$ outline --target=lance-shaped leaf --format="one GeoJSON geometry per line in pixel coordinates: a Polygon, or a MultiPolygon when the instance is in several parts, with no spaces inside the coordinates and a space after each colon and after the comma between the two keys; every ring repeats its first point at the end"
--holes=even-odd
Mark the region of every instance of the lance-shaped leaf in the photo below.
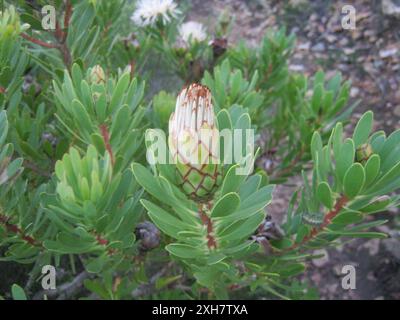
{"type": "Polygon", "coordinates": [[[353,140],[356,148],[360,146],[366,142],[370,134],[372,129],[373,119],[373,115],[372,111],[370,111],[363,114],[363,115],[357,124],[353,134],[353,140]]]}
{"type": "Polygon", "coordinates": [[[239,207],[240,203],[240,199],[238,195],[238,194],[232,192],[227,194],[226,194],[221,198],[218,201],[213,208],[211,212],[211,217],[215,218],[216,217],[222,217],[230,215],[232,213],[239,207]]]}
{"type": "Polygon", "coordinates": [[[365,173],[364,169],[361,164],[357,163],[354,163],[347,171],[344,177],[344,183],[343,181],[345,195],[351,199],[358,195],[362,189],[364,185],[365,181],[365,173]]]}

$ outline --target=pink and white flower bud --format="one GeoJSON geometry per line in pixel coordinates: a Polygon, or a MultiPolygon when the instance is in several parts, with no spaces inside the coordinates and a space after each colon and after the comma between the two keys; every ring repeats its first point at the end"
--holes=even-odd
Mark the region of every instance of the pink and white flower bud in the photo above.
{"type": "Polygon", "coordinates": [[[172,113],[169,122],[169,148],[173,159],[176,164],[178,180],[186,194],[194,198],[210,198],[219,185],[221,178],[221,167],[219,159],[219,134],[211,98],[211,93],[208,88],[199,84],[193,84],[188,87],[183,89],[178,96],[174,113],[172,113]]]}

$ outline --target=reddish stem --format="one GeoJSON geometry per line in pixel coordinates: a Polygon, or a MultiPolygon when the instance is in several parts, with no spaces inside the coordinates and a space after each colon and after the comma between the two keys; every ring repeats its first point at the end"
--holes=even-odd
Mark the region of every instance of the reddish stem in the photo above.
{"type": "Polygon", "coordinates": [[[41,243],[40,243],[30,236],[25,234],[23,230],[16,225],[9,222],[9,218],[3,215],[0,215],[0,223],[4,225],[7,231],[15,234],[19,234],[23,240],[27,242],[33,246],[37,246],[41,247],[41,243]]]}
{"type": "Polygon", "coordinates": [[[213,235],[213,227],[212,222],[209,216],[203,211],[202,206],[203,205],[199,205],[199,212],[200,218],[203,224],[206,225],[207,229],[207,245],[209,249],[215,249],[217,248],[217,244],[215,239],[213,235]]]}
{"type": "Polygon", "coordinates": [[[102,135],[105,146],[106,149],[110,156],[112,165],[113,167],[115,163],[113,152],[112,149],[110,142],[110,135],[106,125],[104,124],[103,124],[99,126],[102,135]]]}
{"type": "Polygon", "coordinates": [[[104,246],[108,244],[108,240],[103,238],[99,235],[96,235],[96,239],[97,241],[100,245],[104,245],[104,246]]]}
{"type": "Polygon", "coordinates": [[[135,71],[135,61],[133,58],[130,62],[130,75],[131,81],[134,77],[135,71]]]}
{"type": "Polygon", "coordinates": [[[38,39],[32,37],[27,34],[23,33],[21,33],[21,36],[25,39],[31,42],[47,48],[59,48],[59,46],[57,44],[47,43],[38,39]]]}
{"type": "Polygon", "coordinates": [[[290,251],[302,246],[303,245],[309,241],[313,239],[330,224],[332,219],[341,211],[348,201],[348,198],[344,195],[342,195],[336,203],[334,208],[329,212],[326,214],[323,223],[318,227],[314,227],[309,234],[305,237],[303,239],[300,243],[296,243],[294,244],[290,247],[282,251],[286,252],[290,251]]]}
{"type": "Polygon", "coordinates": [[[32,37],[27,34],[23,33],[21,35],[23,38],[31,42],[42,46],[48,48],[57,48],[63,56],[64,63],[68,68],[71,64],[72,58],[69,49],[65,43],[68,33],[68,29],[73,8],[71,2],[67,0],[64,18],[64,32],[61,28],[57,20],[56,23],[56,29],[54,33],[56,39],[58,43],[57,44],[47,43],[38,39],[32,37]]]}
{"type": "Polygon", "coordinates": [[[66,39],[68,34],[68,28],[70,23],[70,19],[72,14],[72,5],[70,1],[68,0],[66,6],[66,11],[64,17],[64,25],[65,33],[64,31],[62,42],[65,42],[66,39]]]}

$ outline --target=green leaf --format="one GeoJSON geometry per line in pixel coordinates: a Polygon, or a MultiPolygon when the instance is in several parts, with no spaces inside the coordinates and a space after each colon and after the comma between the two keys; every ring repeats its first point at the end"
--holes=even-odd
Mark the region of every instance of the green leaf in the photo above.
{"type": "Polygon", "coordinates": [[[27,300],[26,294],[25,293],[23,289],[18,285],[17,284],[13,284],[11,290],[13,299],[16,300],[27,300]]]}
{"type": "Polygon", "coordinates": [[[323,86],[320,84],[319,84],[314,87],[314,92],[312,97],[311,104],[313,110],[315,114],[318,114],[321,104],[323,98],[324,90],[323,86]]]}
{"type": "Polygon", "coordinates": [[[288,266],[284,267],[277,271],[282,277],[292,277],[299,274],[303,273],[305,270],[305,264],[301,263],[297,263],[299,264],[292,264],[288,266]]]}
{"type": "Polygon", "coordinates": [[[366,206],[361,209],[362,212],[367,213],[371,213],[380,212],[384,210],[391,202],[391,198],[389,196],[385,195],[376,199],[371,202],[366,206]]]}
{"type": "Polygon", "coordinates": [[[247,178],[247,179],[241,186],[239,190],[239,195],[241,199],[242,200],[243,200],[255,193],[259,187],[261,183],[262,177],[260,174],[256,174],[247,178]]]}
{"type": "Polygon", "coordinates": [[[138,163],[133,163],[131,167],[137,181],[147,192],[161,201],[163,200],[163,196],[164,192],[155,178],[144,166],[138,163]]]}
{"type": "Polygon", "coordinates": [[[218,124],[218,128],[220,131],[224,129],[232,129],[232,124],[231,119],[229,113],[226,109],[222,109],[217,115],[218,124]]]}
{"type": "Polygon", "coordinates": [[[355,151],[354,142],[350,139],[346,139],[346,140],[342,146],[341,146],[338,158],[336,158],[336,170],[340,181],[343,182],[344,177],[347,171],[352,164],[353,164],[355,155],[355,151]]]}
{"type": "MultiPolygon", "coordinates": [[[[387,173],[368,188],[367,193],[368,194],[373,194],[371,193],[382,191],[381,189],[384,189],[388,187],[391,183],[400,178],[400,160],[395,166],[390,169],[387,173]]],[[[398,184],[392,189],[396,189],[399,188],[400,184],[398,184]]],[[[393,190],[387,190],[389,191],[383,193],[391,192],[393,190]]]]}
{"type": "Polygon", "coordinates": [[[332,223],[337,224],[343,224],[345,225],[360,222],[363,218],[362,214],[358,212],[354,211],[346,211],[339,214],[335,217],[332,219],[332,223]]]}
{"type": "Polygon", "coordinates": [[[270,242],[272,246],[278,249],[286,249],[290,248],[293,244],[293,241],[288,238],[281,238],[283,239],[275,240],[271,240],[270,242]]]}
{"type": "Polygon", "coordinates": [[[239,175],[235,172],[239,167],[238,163],[235,165],[231,166],[226,175],[223,182],[222,187],[222,192],[221,194],[222,196],[230,192],[236,192],[241,184],[244,180],[246,177],[246,175],[239,175]]]}
{"type": "Polygon", "coordinates": [[[261,188],[254,193],[250,196],[242,201],[237,211],[233,214],[227,217],[225,217],[223,221],[227,221],[233,219],[244,219],[256,213],[264,208],[271,202],[272,198],[272,194],[274,189],[274,185],[268,185],[261,188]]]}
{"type": "Polygon", "coordinates": [[[129,85],[130,79],[130,74],[127,72],[122,75],[118,81],[113,93],[110,103],[109,108],[110,112],[113,113],[115,109],[121,102],[129,85]]]}
{"type": "Polygon", "coordinates": [[[195,230],[163,209],[149,201],[142,198],[141,202],[144,207],[148,210],[148,214],[150,218],[158,228],[168,235],[175,238],[179,238],[178,234],[180,231],[187,230],[195,231],[195,230]]]}
{"type": "Polygon", "coordinates": [[[257,228],[265,218],[265,213],[258,213],[253,215],[249,218],[243,221],[238,221],[218,234],[218,231],[217,233],[220,237],[220,241],[225,242],[233,241],[241,239],[246,238],[256,230],[257,228]]]}
{"type": "Polygon", "coordinates": [[[234,212],[239,207],[240,203],[240,199],[237,193],[235,193],[231,192],[231,193],[226,194],[221,198],[218,201],[213,208],[211,212],[211,217],[222,217],[227,216],[234,212]]]}
{"type": "Polygon", "coordinates": [[[316,162],[317,154],[318,156],[321,154],[323,146],[322,141],[320,134],[317,131],[313,134],[312,138],[311,143],[311,153],[313,161],[316,162]]]}
{"type": "Polygon", "coordinates": [[[6,111],[4,111],[4,110],[0,112],[0,148],[4,143],[8,133],[8,123],[6,111]]]}
{"type": "Polygon", "coordinates": [[[347,171],[344,177],[344,191],[345,195],[351,199],[358,195],[362,189],[364,185],[365,181],[365,173],[364,169],[362,165],[358,163],[354,163],[347,171]]]}
{"type": "Polygon", "coordinates": [[[332,209],[333,205],[332,192],[328,183],[326,182],[322,182],[318,185],[317,190],[317,195],[318,199],[323,205],[329,209],[332,209]]]}
{"type": "Polygon", "coordinates": [[[85,268],[89,273],[99,273],[105,264],[107,260],[107,258],[104,254],[100,256],[90,260],[86,265],[85,268]]]}
{"type": "Polygon", "coordinates": [[[356,148],[360,146],[366,142],[371,132],[373,123],[373,113],[372,111],[368,111],[362,116],[358,122],[354,131],[353,137],[354,143],[356,148]]]}
{"type": "Polygon", "coordinates": [[[196,247],[191,246],[184,244],[173,243],[166,246],[165,249],[173,255],[185,259],[193,259],[201,257],[205,255],[205,252],[196,247]]]}
{"type": "Polygon", "coordinates": [[[324,233],[338,235],[346,237],[359,238],[371,238],[382,239],[387,238],[387,235],[385,233],[373,232],[362,232],[344,231],[338,230],[332,231],[334,230],[330,230],[322,233],[324,233]]]}
{"type": "Polygon", "coordinates": [[[101,284],[99,280],[91,280],[88,279],[84,280],[84,286],[89,290],[95,293],[103,299],[110,299],[110,295],[106,288],[101,284]]]}
{"type": "Polygon", "coordinates": [[[368,160],[365,165],[365,185],[368,186],[375,180],[378,175],[380,171],[380,156],[377,154],[373,154],[368,160]]]}
{"type": "Polygon", "coordinates": [[[159,290],[164,288],[176,281],[183,277],[181,276],[183,275],[179,275],[170,277],[162,278],[158,278],[155,284],[156,289],[159,290]]]}

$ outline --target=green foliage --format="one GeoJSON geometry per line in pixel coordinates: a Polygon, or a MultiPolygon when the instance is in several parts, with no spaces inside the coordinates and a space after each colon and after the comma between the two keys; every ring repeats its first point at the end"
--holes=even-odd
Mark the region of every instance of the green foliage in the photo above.
{"type": "Polygon", "coordinates": [[[77,254],[90,253],[90,257],[83,258],[88,272],[100,272],[107,263],[119,263],[126,251],[132,254],[135,250],[134,244],[135,240],[134,229],[137,222],[140,218],[141,209],[138,205],[138,200],[140,193],[129,170],[121,173],[114,173],[110,157],[108,154],[101,159],[94,146],[89,146],[84,157],[80,157],[79,152],[72,148],[62,159],[56,163],[55,171],[57,179],[56,194],[49,194],[43,195],[43,203],[47,203],[45,210],[50,220],[60,229],[54,240],[45,240],[43,244],[45,248],[58,254],[77,254]]]}
{"type": "Polygon", "coordinates": [[[95,70],[89,69],[84,76],[79,65],[73,64],[71,75],[66,71],[62,83],[53,82],[57,110],[56,117],[70,138],[77,140],[77,144],[85,146],[91,144],[95,145],[98,151],[102,153],[111,148],[113,150],[112,159],[117,168],[125,167],[140,151],[140,145],[143,138],[142,135],[144,108],[140,106],[144,92],[144,83],[140,83],[135,77],[132,81],[128,72],[124,73],[117,78],[112,77],[101,79],[97,82],[93,81],[92,74],[95,70]]]}
{"type": "MultiPolygon", "coordinates": [[[[329,79],[322,70],[310,78],[289,71],[288,62],[296,39],[284,29],[267,32],[258,47],[250,47],[244,42],[229,45],[226,38],[233,21],[226,12],[220,17],[214,38],[209,32],[203,40],[184,41],[179,32],[185,17],[180,13],[163,23],[159,16],[151,26],[136,25],[128,18],[138,4],[121,1],[54,1],[58,24],[54,33],[42,29],[40,8],[47,1],[35,1],[33,8],[27,1],[15,1],[16,8],[7,4],[0,16],[0,246],[3,254],[0,261],[13,261],[30,267],[29,284],[23,288],[13,284],[10,297],[18,299],[34,296],[35,284],[40,280],[42,267],[49,264],[64,269],[70,279],[81,273],[89,275],[84,281],[85,291],[73,293],[72,298],[130,299],[155,298],[170,299],[278,297],[282,299],[316,299],[316,291],[305,282],[294,278],[304,272],[315,249],[339,245],[351,238],[382,238],[387,235],[374,229],[385,223],[385,219],[375,219],[375,214],[400,205],[400,129],[387,136],[383,131],[373,132],[373,112],[366,112],[355,126],[353,135],[345,137],[345,127],[356,104],[348,105],[350,86],[338,73],[329,79]],[[168,122],[176,104],[176,95],[183,83],[188,84],[198,81],[210,88],[218,130],[231,129],[255,130],[256,148],[244,143],[239,151],[249,165],[244,175],[237,172],[244,167],[244,161],[226,162],[225,150],[232,151],[237,147],[220,137],[220,183],[216,183],[207,198],[187,196],[177,177],[177,167],[173,164],[148,163],[156,156],[148,139],[157,135],[156,127],[168,132],[168,122]],[[269,219],[268,210],[275,185],[301,172],[303,185],[293,193],[282,226],[269,219]]],[[[167,138],[163,134],[159,139],[167,145],[167,138]]]]}
{"type": "Polygon", "coordinates": [[[21,50],[21,42],[18,35],[29,27],[26,23],[21,25],[19,17],[14,7],[11,7],[0,13],[0,109],[4,109],[8,104],[8,108],[12,110],[17,106],[21,98],[21,86],[23,81],[22,77],[28,63],[27,55],[21,50]]]}
{"type": "Polygon", "coordinates": [[[16,284],[15,283],[12,287],[12,294],[13,300],[27,300],[27,299],[26,295],[24,291],[21,287],[16,284]]]}
{"type": "Polygon", "coordinates": [[[237,69],[232,71],[229,60],[224,60],[221,65],[214,68],[213,76],[206,72],[203,79],[203,84],[210,88],[213,95],[213,99],[214,105],[217,111],[224,108],[228,108],[235,104],[240,105],[248,109],[250,114],[253,115],[257,114],[258,110],[263,103],[264,97],[258,92],[255,89],[258,79],[258,72],[256,71],[253,75],[250,82],[245,79],[241,71],[237,69]]]}
{"type": "Polygon", "coordinates": [[[400,158],[398,154],[392,159],[388,160],[387,154],[382,154],[378,150],[384,149],[387,142],[383,141],[374,145],[367,161],[362,164],[355,159],[355,144],[372,144],[379,132],[371,135],[373,112],[366,112],[357,124],[352,139],[343,137],[342,123],[338,123],[332,131],[328,143],[324,146],[318,133],[314,134],[311,149],[313,160],[313,173],[310,184],[308,177],[304,174],[304,186],[301,191],[301,196],[296,210],[289,209],[287,222],[284,226],[287,233],[287,241],[291,243],[290,249],[299,250],[304,246],[312,248],[334,245],[339,237],[357,237],[380,238],[387,236],[382,233],[367,231],[371,228],[387,222],[383,220],[366,223],[361,223],[369,214],[383,211],[389,207],[398,206],[399,196],[388,196],[400,188],[399,178],[396,173],[400,162],[400,158]],[[380,159],[391,162],[386,171],[380,169],[380,159]],[[315,212],[323,212],[319,222],[315,226],[315,212]],[[312,236],[304,241],[307,234],[312,236]],[[389,178],[388,172],[394,173],[389,178]]]}
{"type": "MultiPolygon", "coordinates": [[[[159,204],[148,200],[141,200],[143,206],[147,209],[149,216],[158,228],[176,241],[167,245],[166,250],[173,256],[183,260],[186,265],[191,269],[199,283],[209,288],[217,294],[217,290],[225,290],[228,279],[234,279],[234,275],[237,271],[232,262],[238,258],[243,258],[257,250],[257,245],[249,238],[265,218],[266,213],[264,209],[272,199],[273,186],[263,184],[261,175],[240,175],[236,173],[240,165],[234,164],[226,167],[226,173],[221,188],[214,197],[212,202],[205,204],[200,204],[186,198],[182,191],[175,187],[173,178],[169,180],[168,177],[174,177],[173,166],[161,164],[157,167],[159,174],[153,175],[141,165],[136,163],[132,165],[132,170],[137,180],[151,196],[155,198],[159,204]],[[163,208],[161,204],[168,207],[163,208]]],[[[227,114],[230,123],[235,123],[232,129],[238,128],[240,120],[235,121],[234,109],[231,109],[232,114],[227,114]]],[[[250,129],[250,121],[243,129],[250,129]]]]}

